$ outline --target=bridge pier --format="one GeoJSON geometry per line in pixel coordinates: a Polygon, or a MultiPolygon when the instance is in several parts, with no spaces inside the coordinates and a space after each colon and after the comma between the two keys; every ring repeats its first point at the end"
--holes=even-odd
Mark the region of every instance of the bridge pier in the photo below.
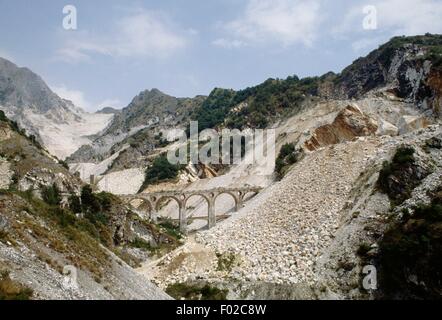
{"type": "Polygon", "coordinates": [[[187,222],[186,211],[185,206],[181,205],[180,204],[179,213],[179,222],[180,230],[183,234],[187,234],[187,222]]]}
{"type": "Polygon", "coordinates": [[[213,228],[216,224],[216,220],[215,205],[214,199],[210,199],[209,201],[208,199],[208,229],[209,229],[213,228]]]}
{"type": "Polygon", "coordinates": [[[235,203],[235,211],[238,212],[243,206],[243,195],[240,194],[235,200],[236,200],[235,203]]]}

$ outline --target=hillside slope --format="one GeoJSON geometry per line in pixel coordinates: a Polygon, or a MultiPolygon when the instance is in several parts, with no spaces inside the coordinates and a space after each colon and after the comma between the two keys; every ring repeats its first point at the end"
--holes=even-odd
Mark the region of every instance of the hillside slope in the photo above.
{"type": "Polygon", "coordinates": [[[162,236],[155,226],[139,222],[139,218],[121,203],[119,199],[109,194],[93,195],[82,182],[54,159],[33,139],[28,138],[15,123],[9,121],[0,111],[0,296],[37,299],[165,299],[169,297],[136,273],[129,264],[136,266],[139,262],[138,256],[142,253],[135,254],[131,248],[131,242],[141,237],[148,239],[162,236]],[[140,232],[133,232],[132,227],[137,227],[140,232]],[[12,287],[5,283],[13,283],[12,287]]]}

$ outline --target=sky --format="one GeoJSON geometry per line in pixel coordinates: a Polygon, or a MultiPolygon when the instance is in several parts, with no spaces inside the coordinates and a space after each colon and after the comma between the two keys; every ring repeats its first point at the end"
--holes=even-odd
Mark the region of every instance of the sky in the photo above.
{"type": "Polygon", "coordinates": [[[56,93],[88,111],[94,111],[107,106],[125,108],[139,91],[155,88],[176,97],[192,97],[196,95],[208,95],[214,87],[240,89],[259,84],[268,78],[284,78],[295,74],[300,77],[321,75],[329,71],[339,72],[357,58],[365,55],[394,36],[430,33],[442,33],[442,0],[173,0],[150,1],[114,0],[0,0],[0,56],[32,70],[41,76],[56,93]],[[72,19],[73,10],[62,12],[67,5],[75,7],[76,19],[72,19]]]}

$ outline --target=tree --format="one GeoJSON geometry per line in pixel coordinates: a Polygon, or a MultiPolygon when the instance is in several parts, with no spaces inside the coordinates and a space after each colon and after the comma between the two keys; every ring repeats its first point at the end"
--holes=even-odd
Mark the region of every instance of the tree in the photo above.
{"type": "Polygon", "coordinates": [[[170,163],[165,155],[162,155],[154,159],[152,166],[147,169],[145,175],[145,180],[142,186],[140,192],[149,185],[151,184],[169,180],[177,177],[180,169],[180,165],[175,165],[170,163]]]}
{"type": "Polygon", "coordinates": [[[80,199],[79,197],[75,195],[71,195],[69,198],[69,206],[70,210],[74,213],[80,213],[82,212],[82,208],[80,199]]]}
{"type": "Polygon", "coordinates": [[[42,188],[42,197],[45,202],[50,205],[58,206],[61,202],[61,197],[60,192],[56,184],[55,183],[50,186],[42,188]]]}
{"type": "Polygon", "coordinates": [[[90,213],[97,213],[101,211],[101,207],[99,202],[98,200],[93,193],[93,191],[90,185],[87,185],[82,188],[81,195],[81,203],[83,211],[83,212],[90,213]]]}

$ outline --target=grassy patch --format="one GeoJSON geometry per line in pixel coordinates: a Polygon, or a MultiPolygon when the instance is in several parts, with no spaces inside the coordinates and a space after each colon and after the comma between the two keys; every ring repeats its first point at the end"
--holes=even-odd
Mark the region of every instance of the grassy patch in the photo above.
{"type": "Polygon", "coordinates": [[[230,272],[233,268],[235,264],[236,260],[236,255],[232,253],[223,253],[225,254],[216,253],[216,254],[218,261],[217,270],[220,271],[225,271],[230,272]]]}
{"type": "Polygon", "coordinates": [[[182,234],[179,229],[179,226],[176,224],[171,221],[173,220],[167,219],[162,219],[164,220],[160,221],[158,225],[170,236],[177,240],[179,240],[182,238],[182,234]]]}
{"type": "Polygon", "coordinates": [[[32,298],[33,292],[29,287],[24,286],[17,282],[12,280],[9,275],[9,272],[5,271],[0,271],[0,300],[28,300],[32,298]]]}
{"type": "Polygon", "coordinates": [[[100,245],[103,241],[102,234],[106,229],[101,229],[94,225],[86,219],[78,218],[69,210],[63,209],[58,206],[50,205],[40,199],[32,197],[32,194],[25,192],[17,192],[16,194],[26,201],[26,211],[30,213],[31,217],[23,219],[24,224],[16,227],[19,233],[26,234],[28,229],[32,230],[32,234],[40,240],[44,242],[48,247],[62,254],[67,254],[66,258],[74,265],[79,268],[88,270],[97,277],[102,277],[102,269],[108,264],[109,260],[108,255],[100,245]],[[36,218],[38,219],[43,218],[47,224],[44,228],[40,223],[36,222],[36,218]]]}

